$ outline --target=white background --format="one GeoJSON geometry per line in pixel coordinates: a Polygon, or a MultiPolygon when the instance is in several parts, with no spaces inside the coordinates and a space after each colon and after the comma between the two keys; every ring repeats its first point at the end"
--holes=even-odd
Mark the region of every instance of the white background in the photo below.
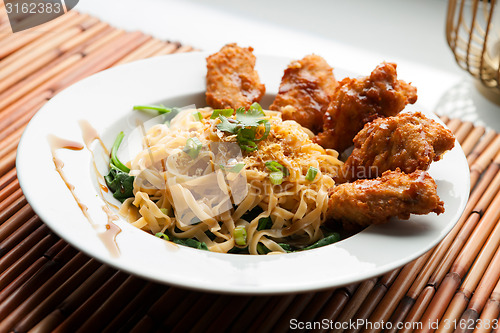
{"type": "MultiPolygon", "coordinates": [[[[398,63],[398,71],[400,78],[413,83],[418,89],[420,107],[453,117],[459,117],[500,131],[500,106],[493,104],[477,92],[474,80],[456,64],[445,38],[445,24],[447,0],[359,0],[355,1],[325,0],[256,0],[248,1],[214,0],[105,0],[80,0],[76,10],[92,14],[113,25],[129,30],[140,30],[162,39],[181,42],[202,50],[215,51],[226,43],[235,42],[243,46],[253,46],[256,53],[280,54],[296,58],[312,53],[321,55],[328,59],[330,65],[366,75],[381,61],[393,61],[398,63]]],[[[497,26],[500,30],[500,21],[497,26]]]]}

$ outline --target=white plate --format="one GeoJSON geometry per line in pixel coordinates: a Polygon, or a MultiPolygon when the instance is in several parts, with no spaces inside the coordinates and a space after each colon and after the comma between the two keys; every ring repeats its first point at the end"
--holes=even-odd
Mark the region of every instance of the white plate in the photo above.
{"type": "MultiPolygon", "coordinates": [[[[132,105],[162,103],[173,106],[193,104],[204,107],[205,76],[206,72],[205,53],[189,53],[148,59],[112,68],[83,80],[65,90],[49,101],[32,119],[22,137],[17,154],[17,174],[24,193],[34,210],[51,229],[72,245],[91,256],[118,269],[159,282],[201,290],[229,293],[250,294],[301,292],[345,285],[380,275],[403,265],[423,254],[439,242],[457,222],[467,202],[469,190],[469,170],[466,159],[459,145],[445,155],[443,160],[432,164],[430,171],[438,186],[438,193],[445,204],[446,211],[443,215],[412,216],[409,221],[393,221],[386,225],[368,228],[352,237],[332,245],[299,253],[265,256],[237,255],[214,253],[183,247],[175,249],[162,240],[131,226],[124,219],[116,222],[123,231],[115,239],[121,253],[118,257],[113,257],[82,213],[54,167],[47,137],[50,133],[65,139],[83,142],[78,120],[85,119],[100,133],[108,148],[120,130],[128,131],[132,118],[144,116],[132,109],[132,105]]],[[[64,170],[70,183],[76,186],[76,193],[89,210],[93,220],[105,224],[108,218],[101,208],[104,204],[97,187],[89,150],[73,151],[60,149],[57,153],[65,165],[64,170]]],[[[283,72],[290,59],[258,55],[257,66],[262,81],[266,84],[267,94],[262,104],[266,106],[277,91],[283,72]]],[[[350,74],[337,68],[335,72],[337,79],[350,74]]]]}

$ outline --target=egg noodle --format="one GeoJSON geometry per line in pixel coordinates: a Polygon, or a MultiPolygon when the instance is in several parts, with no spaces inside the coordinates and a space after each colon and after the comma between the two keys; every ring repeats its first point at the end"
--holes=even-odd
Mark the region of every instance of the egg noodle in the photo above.
{"type": "MultiPolygon", "coordinates": [[[[182,110],[169,124],[154,125],[144,136],[143,149],[127,166],[131,169],[130,175],[135,176],[133,197],[125,199],[119,211],[135,226],[150,233],[164,233],[176,239],[194,239],[205,244],[212,251],[225,253],[244,248],[251,254],[260,254],[259,247],[265,246],[267,253],[286,252],[282,244],[290,244],[297,248],[303,248],[324,237],[321,227],[325,221],[328,202],[328,190],[334,186],[333,178],[339,171],[342,164],[336,151],[323,148],[310,140],[313,134],[294,121],[282,121],[280,112],[264,111],[270,130],[254,151],[241,150],[235,134],[223,132],[217,126],[222,120],[212,116],[214,111],[210,108],[182,110]],[[271,162],[284,168],[283,179],[277,182],[270,178],[271,171],[266,162],[271,162]],[[193,155],[186,148],[189,142],[198,144],[193,155]],[[243,242],[235,237],[235,231],[244,228],[243,242]],[[311,167],[315,172],[314,177],[307,176],[311,167]],[[269,222],[263,227],[262,220],[269,222]]],[[[264,129],[262,125],[257,132],[262,135],[264,129]]],[[[231,122],[235,115],[227,117],[231,122]]]]}

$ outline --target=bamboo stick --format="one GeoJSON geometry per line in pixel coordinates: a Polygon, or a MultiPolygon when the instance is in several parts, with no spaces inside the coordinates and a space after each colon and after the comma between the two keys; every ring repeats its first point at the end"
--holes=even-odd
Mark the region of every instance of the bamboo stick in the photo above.
{"type": "Polygon", "coordinates": [[[0,114],[0,140],[3,140],[21,128],[25,127],[27,123],[32,117],[46,102],[50,97],[51,93],[49,91],[38,95],[29,100],[25,104],[17,103],[13,104],[9,109],[17,109],[15,115],[7,112],[0,114]],[[22,115],[18,117],[14,117],[18,113],[22,115]]]}
{"type": "MultiPolygon", "coordinates": [[[[473,259],[474,259],[493,228],[494,224],[500,216],[500,210],[496,209],[489,209],[483,216],[454,263],[450,273],[446,276],[438,290],[435,298],[430,304],[424,315],[424,329],[417,332],[428,332],[431,330],[425,328],[425,322],[438,320],[442,317],[444,310],[441,306],[444,301],[447,305],[460,284],[461,279],[472,264],[473,259]]],[[[500,203],[500,191],[490,205],[497,208],[500,203]]]]}
{"type": "Polygon", "coordinates": [[[480,176],[487,167],[498,153],[500,149],[500,134],[498,134],[492,143],[488,147],[477,159],[470,167],[471,175],[471,188],[475,185],[480,176]]]}
{"type": "Polygon", "coordinates": [[[305,310],[301,314],[297,320],[301,322],[306,322],[313,321],[326,303],[332,296],[335,290],[325,290],[327,291],[318,292],[305,310]]]}
{"type": "Polygon", "coordinates": [[[91,26],[86,29],[76,37],[69,40],[60,45],[59,48],[62,52],[69,52],[74,49],[88,41],[91,38],[102,33],[110,28],[109,24],[102,22],[98,22],[91,26]]]}
{"type": "MultiPolygon", "coordinates": [[[[450,234],[446,236],[445,241],[453,240],[453,245],[448,249],[445,257],[441,262],[429,280],[429,284],[437,285],[440,283],[456,258],[478,222],[480,217],[489,206],[495,195],[500,189],[500,176],[498,173],[498,168],[491,164],[472,194],[467,205],[466,210],[459,221],[450,234]],[[478,213],[470,215],[473,211],[478,213]],[[470,216],[466,220],[465,216],[470,216]]],[[[437,247],[441,246],[442,242],[437,247]]]]}
{"type": "MultiPolygon", "coordinates": [[[[41,36],[32,43],[31,43],[2,59],[0,63],[0,69],[2,70],[2,74],[11,73],[12,69],[7,72],[5,70],[12,67],[16,68],[46,51],[56,47],[60,38],[58,37],[54,38],[58,33],[45,34],[41,36]]],[[[63,31],[71,28],[81,23],[90,17],[87,15],[78,15],[73,20],[65,22],[65,25],[60,27],[63,31]]]]}
{"type": "MultiPolygon", "coordinates": [[[[81,60],[84,56],[82,52],[86,47],[102,37],[106,37],[112,30],[111,26],[102,31],[95,33],[93,29],[88,29],[77,37],[86,37],[79,39],[80,44],[74,46],[74,48],[69,50],[63,55],[48,65],[29,76],[0,94],[0,111],[21,98],[25,101],[37,94],[43,93],[44,86],[50,87],[51,79],[62,72],[67,70],[71,67],[77,67],[77,62],[81,60]],[[34,92],[35,88],[42,88],[34,92]]],[[[61,48],[68,47],[67,43],[61,45],[61,48]]],[[[73,38],[68,42],[74,42],[73,38]]],[[[1,115],[8,112],[5,110],[1,115]]]]}
{"type": "Polygon", "coordinates": [[[48,315],[38,322],[31,330],[34,331],[43,331],[47,332],[52,331],[59,325],[83,303],[87,300],[89,296],[95,293],[116,271],[108,266],[104,265],[100,265],[94,273],[79,286],[61,303],[48,315]]]}
{"type": "MultiPolygon", "coordinates": [[[[266,305],[272,302],[272,297],[268,296],[256,296],[255,298],[254,296],[242,312],[246,314],[238,318],[238,320],[232,323],[229,330],[233,332],[241,332],[247,330],[250,325],[261,316],[262,312],[266,305]]],[[[195,326],[192,331],[195,332],[198,326],[195,326]]]]}
{"type": "MultiPolygon", "coordinates": [[[[3,241],[0,244],[0,254],[6,253],[22,242],[25,238],[30,238],[33,232],[43,225],[40,219],[37,215],[35,215],[29,219],[19,228],[3,241]]],[[[48,231],[48,229],[45,230],[48,231]]]]}
{"type": "Polygon", "coordinates": [[[84,264],[74,273],[65,280],[60,282],[60,285],[54,288],[42,301],[37,303],[33,309],[28,313],[14,326],[14,330],[18,332],[25,332],[30,329],[41,320],[50,313],[51,310],[59,304],[67,297],[71,294],[73,290],[83,283],[102,265],[94,259],[91,259],[84,264]]]}
{"type": "MultiPolygon", "coordinates": [[[[384,297],[375,309],[375,310],[371,315],[369,321],[373,323],[378,322],[387,321],[394,310],[415,279],[419,271],[431,255],[432,251],[429,251],[405,266],[404,267],[384,297]]],[[[364,331],[366,332],[380,332],[382,328],[378,329],[375,326],[364,331]]]]}
{"type": "Polygon", "coordinates": [[[456,133],[458,129],[462,123],[462,121],[458,118],[453,118],[447,123],[447,127],[454,133],[456,133]]]}
{"type": "MultiPolygon", "coordinates": [[[[66,280],[78,270],[83,265],[90,259],[80,252],[75,256],[63,267],[54,274],[39,288],[35,291],[26,283],[22,289],[11,295],[7,301],[0,305],[0,318],[4,318],[0,323],[0,331],[5,331],[12,330],[15,324],[17,323],[38,304],[49,295],[51,291],[55,289],[60,283],[62,281],[66,280]],[[22,297],[22,303],[19,302],[22,297]],[[17,298],[12,296],[18,296],[17,298]]],[[[33,280],[37,277],[34,276],[32,280],[33,280]]],[[[46,269],[49,270],[50,266],[46,269]]]]}
{"type": "Polygon", "coordinates": [[[481,139],[477,145],[469,155],[468,153],[467,160],[470,167],[475,161],[484,151],[491,143],[495,138],[497,134],[494,130],[490,130],[485,133],[485,134],[481,139]]]}
{"type": "MultiPolygon", "coordinates": [[[[234,296],[229,299],[228,304],[224,310],[214,319],[210,325],[200,325],[200,327],[206,327],[205,332],[210,333],[214,333],[228,331],[231,324],[235,321],[239,320],[238,315],[246,313],[242,311],[247,305],[252,298],[248,296],[234,296]]],[[[193,331],[195,331],[199,324],[193,327],[193,331]]]]}
{"type": "Polygon", "coordinates": [[[461,145],[465,155],[468,156],[473,150],[473,149],[478,143],[481,138],[484,134],[485,132],[485,128],[481,126],[476,126],[472,131],[467,137],[461,145]]]}
{"type": "Polygon", "coordinates": [[[4,175],[0,175],[0,190],[4,189],[7,186],[16,179],[17,175],[16,169],[15,168],[10,170],[5,174],[4,175]]]}
{"type": "Polygon", "coordinates": [[[32,217],[35,214],[29,205],[25,205],[24,207],[20,209],[9,218],[3,223],[0,229],[0,241],[4,240],[24,223],[27,219],[32,217]]]}
{"type": "MultiPolygon", "coordinates": [[[[454,315],[452,318],[459,318],[457,322],[465,323],[464,328],[470,328],[472,322],[476,323],[488,299],[500,277],[500,249],[498,247],[493,259],[482,263],[488,266],[484,275],[481,277],[483,271],[482,267],[477,268],[477,266],[481,266],[481,255],[474,265],[460,288],[460,289],[467,297],[468,302],[464,302],[463,306],[461,303],[457,306],[452,302],[449,307],[461,308],[467,306],[467,310],[460,316],[461,312],[455,317],[454,315]],[[479,274],[480,281],[475,281],[479,274]]],[[[471,329],[460,329],[459,332],[473,331],[471,329]]],[[[488,250],[483,249],[481,254],[488,250]]]]}
{"type": "Polygon", "coordinates": [[[451,331],[462,332],[461,328],[461,324],[458,320],[465,309],[470,297],[470,294],[465,294],[461,291],[459,291],[452,297],[451,301],[447,307],[446,311],[443,316],[439,323],[438,329],[434,332],[438,333],[453,332],[451,331]],[[453,323],[457,323],[456,325],[453,323]]]}
{"type": "Polygon", "coordinates": [[[162,48],[164,44],[163,42],[157,39],[152,39],[145,43],[134,51],[130,53],[115,64],[115,66],[141,59],[149,57],[162,48]]]}
{"type": "Polygon", "coordinates": [[[127,275],[121,272],[117,271],[94,293],[77,309],[63,322],[52,332],[81,332],[79,331],[93,332],[97,330],[84,330],[84,328],[88,329],[93,325],[101,325],[106,323],[95,323],[91,322],[93,317],[92,315],[89,318],[89,314],[94,314],[99,312],[102,305],[105,304],[106,300],[113,292],[119,286],[126,280],[127,275]]]}
{"type": "MultiPolygon", "coordinates": [[[[213,320],[216,315],[224,311],[224,309],[228,301],[228,296],[222,296],[210,293],[198,293],[198,299],[185,311],[177,313],[180,315],[171,317],[169,321],[164,322],[162,327],[173,333],[181,332],[182,333],[187,332],[191,330],[195,330],[193,326],[196,324],[201,330],[205,331],[207,324],[213,320]],[[200,314],[203,314],[200,319],[196,322],[191,319],[194,317],[200,317],[200,314]],[[211,306],[207,309],[205,304],[211,304],[211,306]]],[[[197,295],[194,292],[193,295],[197,295]]]]}
{"type": "Polygon", "coordinates": [[[149,308],[168,290],[167,286],[149,282],[129,303],[122,309],[118,315],[114,317],[112,321],[102,332],[105,333],[112,333],[120,330],[125,331],[130,331],[133,327],[146,313],[149,308]]]}
{"type": "MultiPolygon", "coordinates": [[[[358,287],[358,284],[352,284],[345,287],[336,289],[332,296],[318,314],[317,318],[322,320],[335,321],[344,308],[355,291],[358,287]]],[[[327,330],[323,328],[317,332],[323,332],[327,330]]]]}
{"type": "MultiPolygon", "coordinates": [[[[0,190],[0,205],[2,205],[4,201],[5,200],[20,188],[18,179],[16,177],[16,179],[12,181],[13,182],[7,184],[4,188],[0,190]]],[[[4,209],[0,209],[0,211],[2,210],[4,209]]],[[[0,223],[1,225],[1,221],[0,223]]]]}
{"type": "MultiPolygon", "coordinates": [[[[358,310],[370,292],[374,287],[378,279],[374,278],[362,282],[356,290],[353,296],[338,317],[336,321],[342,323],[346,323],[353,319],[358,310]]],[[[331,332],[339,332],[339,333],[343,331],[343,329],[335,329],[331,332]]]]}
{"type": "Polygon", "coordinates": [[[408,333],[412,332],[417,327],[412,327],[412,325],[423,325],[423,322],[420,320],[425,310],[435,294],[435,290],[433,286],[427,286],[418,296],[415,302],[409,311],[408,314],[404,320],[405,324],[404,328],[399,331],[399,333],[408,333]]]}
{"type": "Polygon", "coordinates": [[[177,48],[179,46],[173,43],[168,43],[161,49],[152,55],[155,56],[160,56],[174,53],[177,48]]]}
{"type": "Polygon", "coordinates": [[[59,240],[40,257],[27,269],[18,276],[17,276],[15,280],[2,290],[0,292],[0,304],[12,294],[16,292],[36,274],[53,258],[55,254],[61,252],[66,244],[61,240],[59,240]]]}
{"type": "Polygon", "coordinates": [[[12,151],[0,161],[0,174],[4,174],[14,167],[15,165],[16,151],[12,151]]]}
{"type": "MultiPolygon", "coordinates": [[[[2,59],[18,50],[28,44],[39,38],[43,38],[45,36],[41,33],[26,32],[20,36],[17,34],[11,34],[6,38],[0,41],[0,59],[2,59]]],[[[59,18],[55,20],[50,21],[44,26],[47,31],[55,30],[54,31],[59,31],[79,22],[76,18],[79,13],[72,11],[70,13],[66,14],[59,18]]],[[[45,34],[46,37],[49,34],[45,34]]]]}
{"type": "Polygon", "coordinates": [[[268,310],[263,310],[267,315],[260,321],[256,321],[249,327],[249,331],[254,332],[271,332],[272,328],[287,308],[294,300],[297,296],[292,294],[290,295],[286,295],[274,297],[268,305],[268,310]]]}
{"type": "Polygon", "coordinates": [[[292,319],[298,318],[299,316],[309,303],[310,303],[314,296],[314,293],[305,293],[297,296],[296,298],[285,311],[284,315],[279,318],[276,324],[272,329],[272,332],[283,332],[287,331],[290,327],[290,323],[292,319]]]}
{"type": "MultiPolygon", "coordinates": [[[[471,266],[474,259],[479,252],[481,248],[485,243],[486,239],[490,234],[494,228],[496,223],[500,217],[500,199],[500,192],[498,192],[490,205],[494,209],[489,209],[485,212],[478,225],[465,245],[452,267],[452,271],[458,273],[462,278],[471,266]]],[[[500,232],[500,230],[495,229],[495,231],[500,232]]],[[[499,228],[500,224],[498,224],[499,228]]]]}
{"type": "Polygon", "coordinates": [[[2,243],[6,250],[11,250],[0,259],[0,278],[0,289],[3,289],[16,276],[31,264],[30,258],[38,257],[46,251],[50,245],[50,241],[54,240],[54,238],[46,236],[48,230],[46,226],[42,225],[33,233],[33,237],[24,238],[16,247],[10,248],[9,244],[5,244],[5,239],[2,243]],[[42,246],[42,238],[44,242],[42,246]],[[23,261],[18,259],[23,258],[23,261]]]}
{"type": "Polygon", "coordinates": [[[481,314],[480,319],[483,324],[482,327],[478,325],[474,331],[474,333],[483,333],[490,332],[495,323],[496,323],[498,327],[498,318],[500,314],[500,279],[496,284],[492,293],[481,314]]]}
{"type": "MultiPolygon", "coordinates": [[[[0,319],[1,317],[0,326],[2,333],[10,330],[15,321],[8,319],[19,305],[33,290],[27,293],[22,289],[18,289],[7,297],[0,305],[0,319]]],[[[23,265],[26,270],[35,260],[31,260],[35,257],[40,258],[41,250],[45,250],[53,244],[50,233],[44,237],[44,239],[39,242],[25,254],[25,259],[17,261],[14,268],[18,266],[23,265]]],[[[3,277],[7,277],[12,280],[12,276],[9,276],[7,271],[3,277]]],[[[12,281],[5,281],[5,285],[12,281]]]]}
{"type": "MultiPolygon", "coordinates": [[[[367,320],[374,310],[377,305],[384,296],[392,284],[396,279],[400,273],[401,268],[392,271],[386,274],[379,280],[375,286],[368,295],[366,299],[360,307],[356,313],[355,317],[356,321],[359,320],[367,320]]],[[[352,333],[360,331],[362,327],[358,326],[355,328],[346,330],[346,332],[352,333]]]]}
{"type": "Polygon", "coordinates": [[[17,149],[21,136],[24,131],[24,128],[20,128],[15,131],[8,137],[0,143],[0,159],[4,158],[10,152],[17,149]]]}
{"type": "Polygon", "coordinates": [[[61,53],[57,46],[66,41],[78,35],[81,31],[81,27],[75,27],[59,33],[52,39],[50,44],[44,44],[44,47],[31,54],[28,56],[18,59],[18,61],[12,63],[8,66],[2,68],[0,76],[0,91],[3,91],[46,65],[61,55],[61,53]]]}
{"type": "Polygon", "coordinates": [[[437,116],[441,119],[442,122],[446,124],[448,121],[449,123],[450,118],[448,116],[444,115],[439,115],[441,116],[437,116]]]}
{"type": "MultiPolygon", "coordinates": [[[[0,212],[0,223],[4,222],[11,217],[18,211],[27,204],[27,199],[23,196],[21,188],[16,191],[16,192],[5,200],[0,203],[0,208],[4,208],[0,212]]],[[[4,229],[0,226],[0,230],[4,229]]]]}
{"type": "Polygon", "coordinates": [[[455,134],[456,139],[458,140],[461,145],[469,134],[470,134],[474,127],[472,122],[468,121],[464,122],[463,122],[458,129],[454,132],[455,134]]]}
{"type": "MultiPolygon", "coordinates": [[[[101,331],[111,321],[113,317],[117,315],[120,309],[119,305],[127,302],[145,285],[145,281],[135,276],[128,276],[124,273],[118,272],[118,275],[123,275],[124,281],[120,284],[118,288],[112,289],[114,291],[109,298],[107,298],[97,311],[92,314],[81,327],[79,327],[77,332],[92,332],[101,331]]],[[[116,287],[118,284],[115,284],[116,287]]]]}

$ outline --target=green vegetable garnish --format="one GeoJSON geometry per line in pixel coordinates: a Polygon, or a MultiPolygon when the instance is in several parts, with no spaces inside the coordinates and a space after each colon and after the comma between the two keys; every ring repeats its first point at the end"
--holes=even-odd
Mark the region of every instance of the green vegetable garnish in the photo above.
{"type": "Polygon", "coordinates": [[[263,118],[266,116],[261,107],[258,103],[253,103],[247,111],[243,108],[236,109],[236,119],[229,118],[219,111],[218,117],[222,122],[216,126],[221,131],[233,134],[236,134],[236,138],[241,149],[249,152],[254,151],[258,148],[256,143],[266,138],[270,131],[271,127],[268,120],[263,118]],[[265,131],[260,138],[256,138],[257,130],[262,125],[264,125],[265,131]]]}
{"type": "Polygon", "coordinates": [[[166,233],[159,232],[154,235],[157,237],[168,241],[169,239],[168,235],[164,234],[166,233]]]}
{"type": "Polygon", "coordinates": [[[122,202],[126,199],[134,196],[133,189],[134,177],[118,169],[115,165],[111,164],[109,173],[104,177],[107,186],[113,193],[113,197],[122,202]]]}
{"type": "Polygon", "coordinates": [[[221,115],[225,117],[229,117],[233,115],[234,111],[233,109],[215,109],[212,114],[210,118],[211,119],[216,119],[221,115]]]}
{"type": "Polygon", "coordinates": [[[260,254],[266,254],[270,252],[271,252],[266,246],[261,243],[258,243],[257,246],[257,252],[260,254]]]}
{"type": "Polygon", "coordinates": [[[163,214],[168,215],[168,211],[167,208],[160,208],[160,210],[163,214]]]}
{"type": "Polygon", "coordinates": [[[196,110],[195,112],[194,110],[192,114],[196,122],[197,121],[201,121],[203,118],[201,112],[196,110]]]}
{"type": "Polygon", "coordinates": [[[319,240],[315,243],[307,247],[303,248],[303,250],[308,250],[317,248],[331,244],[340,241],[340,234],[335,232],[331,234],[322,239],[319,240]]]}
{"type": "Polygon", "coordinates": [[[284,166],[279,163],[275,161],[269,161],[265,163],[265,165],[271,172],[269,175],[270,180],[273,185],[278,185],[282,183],[284,177],[288,175],[288,171],[284,166]]]}
{"type": "Polygon", "coordinates": [[[202,143],[201,142],[198,138],[194,137],[188,139],[184,148],[183,151],[187,154],[193,159],[197,157],[202,147],[202,143]]]}
{"type": "Polygon", "coordinates": [[[209,250],[207,245],[203,242],[200,242],[194,239],[179,239],[175,238],[171,241],[177,244],[186,246],[202,250],[209,250]]]}
{"type": "Polygon", "coordinates": [[[108,174],[104,178],[107,186],[113,193],[113,197],[122,202],[126,199],[134,196],[133,189],[134,177],[129,175],[130,169],[123,164],[117,157],[117,152],[122,141],[124,137],[124,133],[120,132],[117,137],[112,147],[110,155],[110,170],[108,174]]]}
{"type": "Polygon", "coordinates": [[[148,110],[153,110],[158,112],[158,114],[164,114],[169,113],[176,110],[178,108],[172,108],[166,107],[163,105],[137,105],[132,107],[135,110],[142,110],[140,111],[148,110]]]}
{"type": "Polygon", "coordinates": [[[244,168],[245,164],[246,163],[238,163],[233,166],[229,168],[226,168],[228,167],[221,164],[222,165],[219,165],[221,169],[226,171],[229,172],[234,173],[238,173],[244,168]]]}
{"type": "Polygon", "coordinates": [[[272,225],[272,221],[270,217],[264,217],[259,219],[258,224],[257,230],[260,231],[266,229],[271,229],[272,225]]]}
{"type": "Polygon", "coordinates": [[[311,166],[308,170],[305,178],[309,181],[313,181],[318,173],[320,171],[316,168],[311,166]]]}
{"type": "Polygon", "coordinates": [[[237,226],[234,230],[234,235],[235,243],[238,245],[242,246],[246,245],[247,239],[247,234],[246,230],[244,226],[237,226]]]}
{"type": "Polygon", "coordinates": [[[117,152],[122,141],[124,137],[124,133],[120,132],[115,140],[111,150],[111,160],[114,165],[120,170],[126,173],[130,173],[130,169],[126,166],[119,160],[117,156],[117,152]]]}

